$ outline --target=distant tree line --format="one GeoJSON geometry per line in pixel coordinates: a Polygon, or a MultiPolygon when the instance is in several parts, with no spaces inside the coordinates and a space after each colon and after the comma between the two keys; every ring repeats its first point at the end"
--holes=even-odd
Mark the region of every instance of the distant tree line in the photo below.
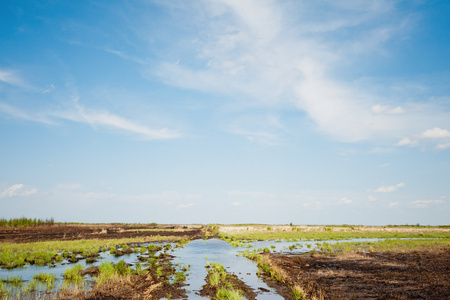
{"type": "Polygon", "coordinates": [[[45,226],[43,225],[50,226],[55,224],[53,223],[55,223],[53,218],[47,219],[39,219],[33,218],[35,219],[23,217],[21,218],[15,218],[7,220],[8,219],[2,218],[0,220],[0,227],[17,227],[38,226],[45,226]]]}

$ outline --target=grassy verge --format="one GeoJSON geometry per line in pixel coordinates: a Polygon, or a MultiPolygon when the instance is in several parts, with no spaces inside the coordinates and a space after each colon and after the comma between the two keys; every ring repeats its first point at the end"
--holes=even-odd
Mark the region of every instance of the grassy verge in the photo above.
{"type": "Polygon", "coordinates": [[[323,253],[341,255],[350,252],[397,252],[420,251],[432,251],[444,247],[450,247],[450,238],[446,238],[442,239],[395,239],[372,242],[342,242],[334,244],[327,243],[325,242],[318,245],[318,250],[323,253]]]}
{"type": "Polygon", "coordinates": [[[434,227],[424,226],[366,226],[293,226],[271,226],[261,225],[235,226],[222,226],[218,227],[219,237],[226,240],[282,240],[289,241],[312,240],[320,241],[321,240],[340,240],[356,238],[450,238],[450,229],[445,227],[439,226],[434,227]]]}

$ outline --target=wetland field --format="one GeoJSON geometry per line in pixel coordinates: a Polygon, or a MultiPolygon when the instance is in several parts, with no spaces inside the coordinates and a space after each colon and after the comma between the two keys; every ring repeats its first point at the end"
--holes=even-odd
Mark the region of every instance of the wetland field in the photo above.
{"type": "Polygon", "coordinates": [[[52,220],[30,220],[23,218],[21,222],[2,219],[0,226],[0,299],[450,299],[450,226],[394,226],[357,226],[343,225],[327,226],[242,224],[236,225],[211,224],[207,225],[111,224],[78,224],[56,223],[52,220]]]}

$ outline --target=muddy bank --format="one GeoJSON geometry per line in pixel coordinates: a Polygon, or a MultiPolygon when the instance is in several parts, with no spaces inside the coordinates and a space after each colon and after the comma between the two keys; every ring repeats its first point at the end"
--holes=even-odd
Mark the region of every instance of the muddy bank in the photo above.
{"type": "Polygon", "coordinates": [[[287,285],[293,286],[298,285],[302,286],[309,295],[322,295],[324,299],[450,299],[450,248],[441,248],[428,251],[418,251],[402,253],[386,252],[359,253],[341,257],[320,255],[305,256],[301,255],[269,254],[268,256],[272,265],[280,270],[286,279],[286,284],[278,285],[282,294],[287,285]]]}
{"type": "Polygon", "coordinates": [[[203,237],[205,228],[201,225],[117,225],[111,224],[109,225],[57,225],[51,226],[29,227],[16,228],[6,227],[0,228],[0,242],[24,243],[48,241],[64,241],[86,239],[109,239],[132,238],[142,238],[154,236],[167,236],[186,237],[190,239],[203,237]]]}

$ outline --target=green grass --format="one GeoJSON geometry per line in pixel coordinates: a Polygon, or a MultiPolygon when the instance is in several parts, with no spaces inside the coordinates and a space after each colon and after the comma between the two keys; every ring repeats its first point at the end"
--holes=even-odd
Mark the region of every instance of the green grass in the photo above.
{"type": "Polygon", "coordinates": [[[111,279],[114,278],[127,276],[133,273],[139,272],[143,274],[144,271],[142,270],[140,266],[136,266],[136,270],[133,270],[127,266],[123,260],[122,260],[115,264],[114,264],[110,262],[102,262],[100,266],[99,267],[99,275],[97,279],[97,285],[99,285],[103,284],[107,282],[111,279]]]}
{"type": "Polygon", "coordinates": [[[99,275],[97,281],[97,285],[100,285],[106,282],[115,275],[115,271],[113,263],[109,262],[102,262],[100,266],[99,267],[99,275]]]}
{"type": "MultiPolygon", "coordinates": [[[[317,240],[315,241],[328,240],[341,240],[357,238],[450,238],[450,232],[442,227],[377,227],[353,226],[347,227],[327,226],[291,227],[287,228],[267,227],[265,228],[260,225],[253,227],[257,230],[242,230],[246,227],[233,226],[238,229],[233,232],[220,232],[218,237],[228,242],[233,246],[241,246],[241,240],[273,240],[296,241],[317,240]]],[[[227,228],[234,228],[231,225],[227,228]]]]}
{"type": "Polygon", "coordinates": [[[242,296],[242,291],[238,290],[229,289],[225,288],[221,288],[217,291],[216,298],[218,300],[242,300],[246,299],[242,296]]]}
{"type": "Polygon", "coordinates": [[[211,286],[216,287],[225,284],[226,280],[227,274],[222,264],[217,263],[213,263],[209,266],[211,266],[211,268],[209,272],[209,282],[211,286]]]}
{"type": "Polygon", "coordinates": [[[43,284],[47,289],[48,290],[52,289],[54,286],[56,278],[56,275],[43,272],[36,274],[33,275],[33,281],[30,282],[36,281],[35,282],[27,285],[26,291],[27,290],[37,289],[36,288],[37,285],[36,282],[43,284]]]}
{"type": "Polygon", "coordinates": [[[406,251],[411,251],[430,250],[442,247],[450,247],[450,238],[446,238],[442,239],[394,239],[372,242],[342,242],[334,244],[324,243],[320,244],[319,249],[320,250],[325,253],[339,252],[360,251],[393,251],[397,252],[406,251]]]}
{"type": "Polygon", "coordinates": [[[224,299],[234,299],[238,300],[245,299],[243,296],[243,291],[238,290],[234,289],[234,288],[229,278],[229,276],[222,264],[218,263],[214,263],[208,262],[206,265],[207,268],[210,268],[207,275],[208,279],[208,284],[212,287],[217,289],[216,299],[226,300],[224,299]]]}
{"type": "MultiPolygon", "coordinates": [[[[61,251],[64,258],[71,257],[70,253],[77,252],[84,253],[89,256],[94,256],[99,250],[99,248],[107,248],[111,247],[111,251],[116,251],[116,247],[134,243],[154,242],[170,240],[177,240],[180,238],[173,236],[154,236],[150,237],[101,240],[87,240],[65,241],[51,241],[19,244],[11,243],[0,243],[0,266],[4,268],[12,269],[17,267],[21,267],[27,264],[34,264],[40,266],[44,266],[53,263],[61,262],[61,251]]],[[[156,245],[153,249],[158,249],[156,245]]]]}
{"type": "Polygon", "coordinates": [[[64,273],[63,276],[64,280],[71,282],[81,282],[83,279],[80,273],[80,272],[84,270],[84,266],[80,264],[77,264],[70,268],[67,268],[64,273]]]}

